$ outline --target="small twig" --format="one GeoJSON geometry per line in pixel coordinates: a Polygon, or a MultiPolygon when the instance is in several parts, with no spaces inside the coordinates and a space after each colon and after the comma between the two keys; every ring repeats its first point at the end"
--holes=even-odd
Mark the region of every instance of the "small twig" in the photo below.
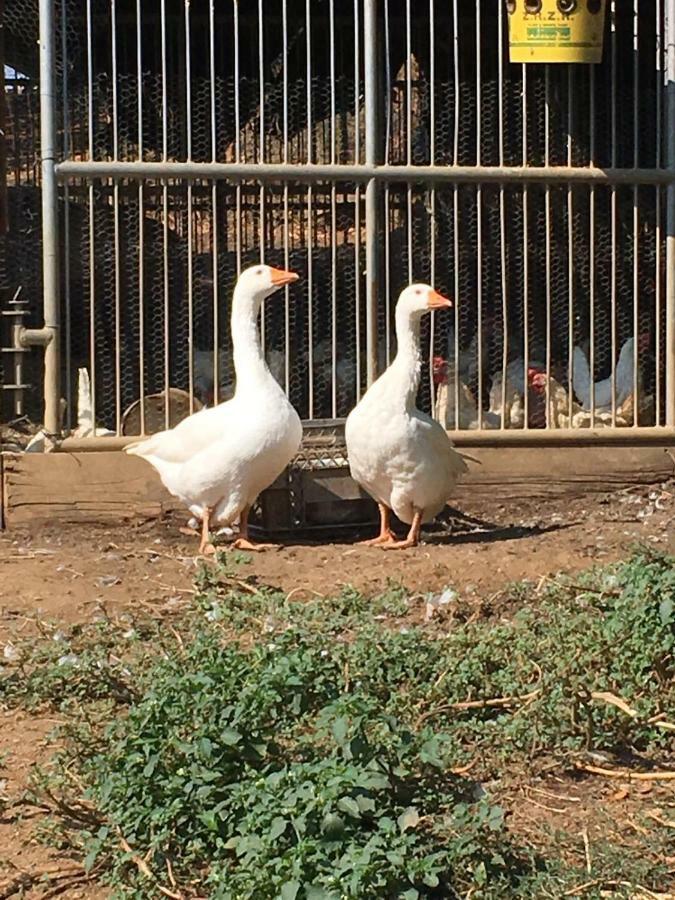
{"type": "Polygon", "coordinates": [[[590,844],[589,840],[588,831],[586,827],[584,827],[581,832],[584,845],[585,856],[586,862],[586,869],[588,874],[591,875],[592,873],[592,866],[590,848],[590,844]]]}
{"type": "Polygon", "coordinates": [[[541,691],[541,689],[537,689],[526,694],[477,700],[472,700],[462,701],[441,705],[421,715],[417,723],[418,728],[426,719],[446,711],[455,710],[481,709],[488,708],[504,708],[519,703],[526,703],[532,701],[541,691]]]}
{"type": "Polygon", "coordinates": [[[594,691],[590,693],[593,700],[598,700],[618,708],[632,718],[635,718],[639,715],[637,711],[630,707],[626,701],[611,692],[605,691],[594,691]]]}
{"type": "Polygon", "coordinates": [[[118,832],[120,839],[120,844],[123,850],[130,855],[132,861],[141,873],[154,882],[157,889],[166,896],[175,900],[183,900],[183,895],[170,890],[158,883],[156,878],[145,860],[134,852],[124,837],[118,832]]]}
{"type": "Polygon", "coordinates": [[[665,819],[660,816],[655,810],[651,810],[645,813],[646,816],[662,826],[669,828],[675,828],[675,819],[665,819]]]}
{"type": "Polygon", "coordinates": [[[650,781],[655,780],[670,780],[675,779],[675,771],[671,770],[664,771],[646,772],[637,773],[623,770],[614,770],[582,763],[577,761],[574,766],[580,770],[608,777],[630,780],[650,781]]]}
{"type": "Polygon", "coordinates": [[[451,774],[457,775],[461,775],[465,774],[473,768],[477,764],[478,760],[476,757],[467,764],[458,767],[454,767],[449,770],[451,774]]]}
{"type": "Polygon", "coordinates": [[[535,792],[559,801],[580,803],[582,798],[559,794],[539,788],[528,786],[528,790],[535,792]]]}

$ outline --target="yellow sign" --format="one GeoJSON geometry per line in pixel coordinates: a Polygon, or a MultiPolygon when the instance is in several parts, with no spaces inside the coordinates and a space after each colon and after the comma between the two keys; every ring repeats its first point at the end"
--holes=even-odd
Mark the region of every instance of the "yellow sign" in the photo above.
{"type": "Polygon", "coordinates": [[[507,3],[509,30],[510,60],[514,63],[600,63],[602,59],[606,0],[515,0],[507,3]]]}

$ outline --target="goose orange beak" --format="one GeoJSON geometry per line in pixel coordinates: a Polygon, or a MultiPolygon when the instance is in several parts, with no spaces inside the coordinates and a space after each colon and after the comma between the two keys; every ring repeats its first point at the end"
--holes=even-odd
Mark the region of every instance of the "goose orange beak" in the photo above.
{"type": "Polygon", "coordinates": [[[435,309],[450,308],[452,305],[452,301],[434,290],[430,292],[427,303],[429,309],[433,310],[435,309]]]}
{"type": "Polygon", "coordinates": [[[275,268],[271,268],[271,276],[272,284],[276,286],[281,286],[295,282],[299,279],[299,275],[293,272],[275,268]]]}

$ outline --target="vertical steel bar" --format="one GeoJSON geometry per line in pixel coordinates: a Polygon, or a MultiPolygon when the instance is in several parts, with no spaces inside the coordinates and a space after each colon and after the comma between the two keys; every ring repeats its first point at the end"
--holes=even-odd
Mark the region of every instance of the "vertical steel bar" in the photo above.
{"type": "MultiPolygon", "coordinates": [[[[139,378],[141,433],[144,434],[146,430],[145,385],[145,340],[144,271],[144,183],[141,178],[138,183],[138,207],[139,244],[138,267],[139,311],[139,378]]],[[[143,160],[143,111],[142,92],[143,82],[142,59],[142,33],[141,0],[136,0],[136,10],[137,70],[137,86],[138,150],[137,154],[139,162],[143,160]]]]}
{"type": "MultiPolygon", "coordinates": [[[[288,164],[288,29],[287,0],[283,0],[282,11],[283,55],[283,162],[288,164]]],[[[286,285],[284,304],[284,332],[285,336],[284,357],[284,381],[286,394],[290,394],[290,354],[291,350],[289,289],[286,285]]],[[[290,262],[289,223],[289,193],[288,182],[284,180],[283,195],[284,221],[284,257],[285,269],[289,270],[290,262]]]]}
{"type": "MultiPolygon", "coordinates": [[[[187,186],[187,247],[188,265],[187,269],[188,311],[188,388],[190,401],[190,412],[194,412],[194,307],[193,284],[193,181],[189,180],[187,186]]],[[[191,55],[191,0],[185,0],[184,7],[185,55],[186,87],[186,154],[188,163],[192,160],[192,116],[191,55]]]]}
{"type": "MultiPolygon", "coordinates": [[[[454,293],[455,301],[453,309],[454,320],[453,339],[453,380],[455,396],[454,406],[455,410],[455,428],[458,427],[457,411],[459,407],[459,366],[459,269],[460,265],[459,252],[459,199],[457,183],[453,187],[453,249],[454,293]]],[[[461,87],[459,65],[459,31],[460,27],[458,5],[458,0],[453,0],[453,66],[454,88],[453,155],[453,165],[457,166],[459,162],[459,140],[461,87]]]]}
{"type": "MultiPolygon", "coordinates": [[[[170,427],[170,346],[171,323],[169,293],[168,239],[169,235],[168,224],[169,209],[168,198],[168,186],[167,179],[162,180],[162,221],[163,243],[163,291],[164,325],[163,333],[164,347],[164,409],[165,429],[170,427]]],[[[166,0],[161,0],[160,9],[161,33],[162,96],[162,158],[165,163],[168,159],[168,107],[167,84],[167,45],[166,0]]]]}
{"type": "MultiPolygon", "coordinates": [[[[379,190],[374,178],[367,182],[365,193],[366,241],[366,334],[367,384],[371,385],[377,376],[377,317],[380,277],[378,248],[380,231],[379,190]]],[[[378,0],[364,0],[364,66],[365,110],[365,161],[367,165],[374,165],[378,162],[379,154],[378,142],[379,134],[378,83],[378,0]]]]}
{"type": "MultiPolygon", "coordinates": [[[[662,400],[661,377],[662,366],[661,347],[661,276],[662,210],[662,192],[658,185],[655,189],[655,324],[654,332],[655,352],[655,425],[660,425],[662,416],[662,400]]],[[[662,162],[662,121],[663,109],[661,80],[663,76],[664,61],[663,56],[662,11],[662,0],[655,0],[656,40],[656,122],[655,145],[655,166],[660,169],[662,162]]]]}
{"type": "MultiPolygon", "coordinates": [[[[308,390],[309,394],[308,413],[310,419],[314,419],[314,365],[313,300],[313,189],[311,183],[307,188],[307,239],[308,261],[308,307],[307,311],[308,349],[308,390]]],[[[313,163],[313,127],[312,104],[312,63],[311,52],[312,46],[311,31],[312,21],[311,17],[310,0],[306,0],[305,16],[306,20],[306,95],[307,117],[307,163],[313,163]]]]}
{"type": "MultiPolygon", "coordinates": [[[[258,146],[258,161],[263,164],[265,160],[265,84],[264,61],[264,7],[263,0],[258,0],[258,69],[259,91],[259,123],[258,146]]],[[[259,245],[260,261],[265,263],[266,229],[266,192],[264,182],[259,185],[259,245]]],[[[260,319],[260,330],[263,355],[267,352],[266,340],[267,336],[266,321],[266,305],[263,304],[260,319]]]]}
{"type": "MultiPolygon", "coordinates": [[[[632,426],[639,426],[639,408],[642,400],[638,377],[640,369],[639,346],[638,336],[639,326],[639,304],[638,296],[639,262],[639,189],[636,184],[633,189],[633,335],[634,339],[633,348],[633,417],[632,426]]],[[[639,28],[637,0],[633,1],[633,164],[636,169],[639,165],[639,103],[638,99],[639,85],[639,28]]]]}
{"type": "MultiPolygon", "coordinates": [[[[64,340],[65,362],[65,394],[67,414],[71,423],[73,410],[72,401],[73,397],[72,386],[71,353],[71,317],[70,268],[70,206],[69,187],[67,183],[63,186],[64,206],[64,340]]],[[[68,79],[68,67],[65,62],[67,58],[67,9],[66,0],[62,0],[61,7],[61,51],[63,63],[62,67],[63,159],[68,158],[70,154],[70,125],[68,79]]],[[[18,391],[16,397],[21,398],[18,391]]]]}
{"type": "MultiPolygon", "coordinates": [[[[528,252],[529,240],[529,210],[528,203],[529,193],[526,185],[522,191],[523,221],[523,389],[524,427],[529,429],[529,396],[527,375],[529,364],[529,256],[528,252]]],[[[527,65],[523,63],[522,67],[522,164],[524,168],[528,165],[527,128],[527,65]]]]}
{"type": "MultiPolygon", "coordinates": [[[[116,178],[113,187],[114,226],[114,283],[115,347],[115,430],[117,435],[121,435],[121,400],[122,396],[121,387],[121,272],[120,249],[120,224],[119,205],[120,201],[119,182],[116,178]]],[[[116,0],[111,0],[111,43],[112,65],[113,135],[113,158],[116,162],[119,158],[117,57],[117,25],[116,0]]]]}
{"type": "MultiPolygon", "coordinates": [[[[550,189],[547,184],[545,191],[545,275],[546,287],[545,291],[546,307],[545,325],[546,331],[546,357],[545,361],[546,375],[546,386],[545,395],[546,413],[545,420],[547,428],[553,424],[549,421],[550,401],[551,353],[551,233],[552,228],[551,217],[550,189]]],[[[550,66],[545,68],[545,150],[544,157],[546,166],[550,165],[550,66]]]]}
{"type": "MultiPolygon", "coordinates": [[[[406,121],[405,131],[406,137],[406,161],[407,165],[412,165],[412,71],[411,20],[410,0],[406,0],[406,16],[405,20],[406,46],[405,73],[405,99],[406,121]]],[[[409,182],[406,186],[407,222],[407,237],[408,282],[412,283],[414,278],[413,271],[412,189],[409,182]]]]}
{"type": "MultiPolygon", "coordinates": [[[[477,339],[476,346],[478,371],[477,376],[477,409],[482,412],[483,386],[483,326],[482,315],[483,293],[483,272],[482,259],[483,245],[482,222],[482,188],[479,182],[476,187],[477,237],[476,267],[477,303],[476,314],[476,333],[477,339]]],[[[482,140],[481,115],[482,96],[481,85],[482,75],[481,32],[481,5],[480,0],[476,0],[475,50],[476,54],[476,162],[479,167],[482,163],[482,151],[481,144],[482,140]]],[[[479,414],[478,421],[478,429],[482,429],[483,417],[479,414]]]]}
{"type": "MultiPolygon", "coordinates": [[[[568,407],[567,414],[570,427],[572,426],[573,403],[574,341],[575,302],[574,283],[574,197],[571,185],[567,185],[567,213],[568,279],[568,381],[567,385],[568,399],[568,407]]],[[[567,149],[567,166],[572,167],[573,159],[574,98],[574,67],[570,65],[568,69],[568,77],[567,82],[568,90],[567,149]]]]}
{"type": "MultiPolygon", "coordinates": [[[[94,183],[90,179],[88,187],[89,287],[89,356],[92,421],[97,422],[96,398],[97,394],[96,361],[96,333],[95,329],[96,309],[95,252],[95,222],[94,183]]],[[[94,160],[94,109],[93,86],[93,58],[91,0],[87,0],[86,17],[87,39],[87,136],[88,156],[89,160],[94,160]]]]}
{"type": "MultiPolygon", "coordinates": [[[[336,189],[334,181],[331,185],[330,201],[331,205],[331,401],[332,417],[337,418],[337,299],[336,284],[337,272],[336,189]]],[[[330,81],[330,161],[333,166],[336,161],[336,136],[335,132],[336,114],[335,85],[335,21],[334,0],[329,0],[329,33],[330,57],[329,61],[330,81]]]]}
{"type": "MultiPolygon", "coordinates": [[[[616,263],[617,251],[617,192],[614,185],[611,190],[611,287],[610,291],[611,309],[611,416],[612,427],[616,425],[616,409],[617,405],[616,390],[617,338],[616,305],[617,283],[616,263]]],[[[617,105],[616,101],[617,55],[617,23],[616,0],[610,1],[611,71],[611,165],[615,167],[617,158],[617,105]]],[[[592,409],[595,409],[595,387],[593,386],[592,409]]],[[[593,385],[594,381],[594,371],[591,367],[593,385]]]]}
{"type": "MultiPolygon", "coordinates": [[[[594,424],[595,414],[595,390],[594,386],[595,374],[595,188],[590,186],[589,211],[590,216],[589,229],[590,238],[589,243],[589,289],[590,317],[589,336],[590,340],[589,351],[590,397],[591,420],[594,424]]],[[[591,165],[595,165],[596,150],[595,133],[596,108],[595,69],[591,64],[590,69],[590,159],[591,165]]],[[[612,359],[612,372],[614,364],[612,359]]]]}
{"type": "MultiPolygon", "coordinates": [[[[239,36],[239,0],[233,0],[234,50],[233,56],[234,76],[234,97],[235,145],[235,162],[241,162],[241,133],[240,110],[240,59],[239,36]]],[[[242,263],[241,253],[242,243],[242,186],[238,182],[235,189],[236,205],[235,234],[236,238],[236,255],[237,277],[241,271],[242,263]]]]}
{"type": "MultiPolygon", "coordinates": [[[[666,424],[671,427],[675,427],[675,183],[671,181],[667,190],[666,281],[666,424]]],[[[675,172],[675,0],[666,0],[665,20],[666,44],[665,98],[666,102],[667,163],[670,170],[675,172]]]]}
{"type": "Polygon", "coordinates": [[[58,187],[54,169],[56,158],[55,86],[54,80],[55,58],[54,4],[52,0],[39,0],[40,111],[41,183],[43,289],[43,304],[44,324],[50,336],[44,355],[44,426],[48,433],[56,434],[61,428],[60,402],[60,311],[58,254],[59,250],[58,215],[58,187]]]}
{"type": "MultiPolygon", "coordinates": [[[[219,279],[218,256],[219,252],[218,231],[218,207],[217,184],[214,179],[211,188],[211,198],[212,212],[211,217],[212,273],[213,280],[212,293],[213,327],[213,404],[217,406],[220,401],[220,384],[219,305],[218,301],[219,289],[219,279]]],[[[210,76],[211,159],[214,163],[217,159],[217,134],[216,89],[215,41],[215,5],[214,0],[209,0],[209,42],[210,76]]]]}
{"type": "MultiPolygon", "coordinates": [[[[392,229],[391,214],[391,191],[388,182],[384,188],[385,225],[384,230],[384,286],[386,315],[385,316],[385,357],[387,366],[391,361],[391,326],[392,320],[391,273],[390,268],[391,258],[390,234],[392,229]]],[[[385,81],[384,92],[385,114],[385,138],[384,155],[385,163],[389,164],[392,120],[392,92],[390,22],[389,17],[389,0],[384,0],[384,23],[385,45],[384,49],[385,65],[385,81]]],[[[368,293],[365,301],[368,303],[368,293]]]]}
{"type": "MultiPolygon", "coordinates": [[[[429,0],[429,57],[430,61],[429,78],[429,116],[430,120],[429,161],[432,165],[435,164],[435,130],[436,126],[435,103],[435,19],[434,12],[435,0],[429,0]]],[[[436,190],[433,185],[429,192],[430,206],[430,278],[432,286],[436,287],[436,190]]],[[[436,324],[436,315],[432,310],[431,317],[429,343],[429,376],[430,394],[432,398],[432,412],[434,395],[433,364],[436,324]]]]}
{"type": "MultiPolygon", "coordinates": [[[[355,331],[355,391],[356,401],[360,401],[361,391],[361,343],[360,338],[361,326],[361,261],[360,257],[361,241],[361,189],[358,183],[355,188],[354,256],[355,274],[354,314],[356,326],[355,331]]],[[[353,14],[354,20],[354,107],[355,134],[354,161],[357,165],[361,160],[361,120],[360,97],[360,0],[354,0],[353,14]]]]}
{"type": "MultiPolygon", "coordinates": [[[[503,329],[502,333],[501,404],[500,429],[504,429],[506,425],[506,384],[508,360],[509,334],[506,265],[506,230],[505,197],[504,186],[500,184],[499,191],[500,223],[500,273],[503,329]]],[[[500,166],[504,166],[504,100],[503,96],[504,62],[504,45],[503,36],[504,30],[503,3],[498,3],[498,128],[499,162],[500,166]]]]}

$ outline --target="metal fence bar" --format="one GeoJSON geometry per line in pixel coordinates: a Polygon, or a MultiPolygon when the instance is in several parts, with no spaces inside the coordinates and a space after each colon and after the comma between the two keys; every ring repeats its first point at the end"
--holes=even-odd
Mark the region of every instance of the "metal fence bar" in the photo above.
{"type": "MultiPolygon", "coordinates": [[[[655,191],[655,243],[656,247],[655,258],[655,317],[657,325],[654,336],[655,342],[655,367],[656,371],[655,392],[655,421],[657,425],[661,423],[662,418],[661,357],[661,338],[659,325],[662,313],[661,270],[662,246],[662,190],[656,186],[655,191]]],[[[657,169],[662,166],[662,118],[663,110],[662,93],[660,81],[664,66],[662,20],[662,0],[655,0],[656,42],[656,56],[655,62],[656,78],[656,117],[655,140],[655,162],[657,169]]]]}
{"type": "Polygon", "coordinates": [[[137,179],[171,178],[185,180],[220,179],[234,182],[249,181],[287,181],[312,184],[321,181],[378,182],[472,184],[534,184],[649,185],[675,185],[675,170],[648,168],[643,169],[545,166],[459,166],[377,165],[368,161],[361,165],[331,164],[238,163],[83,161],[64,161],[55,166],[58,181],[64,182],[70,179],[92,178],[137,179]]]}
{"type": "MultiPolygon", "coordinates": [[[[121,434],[122,400],[121,351],[121,271],[120,248],[120,218],[119,181],[115,180],[113,187],[114,249],[114,312],[115,346],[115,430],[117,434],[121,434]]],[[[119,152],[118,107],[117,54],[117,25],[116,0],[110,0],[111,18],[111,39],[112,103],[113,159],[118,162],[119,152]]]]}
{"type": "MultiPolygon", "coordinates": [[[[92,180],[88,186],[88,254],[89,276],[89,359],[92,421],[97,422],[97,385],[95,319],[96,303],[95,254],[95,218],[94,185],[92,180]]],[[[92,0],[87,0],[86,13],[87,43],[87,140],[88,158],[93,161],[94,155],[94,112],[93,79],[93,59],[91,5],[92,0]]]]}
{"type": "MultiPolygon", "coordinates": [[[[310,419],[314,417],[314,363],[313,316],[313,244],[314,240],[313,215],[313,196],[312,179],[307,189],[307,227],[306,231],[308,256],[307,263],[307,281],[308,299],[307,322],[308,354],[308,388],[309,396],[308,409],[310,419]]],[[[312,77],[312,62],[311,7],[310,0],[306,0],[305,20],[306,34],[306,94],[307,116],[307,159],[308,165],[312,165],[313,153],[312,77]]]]}
{"type": "MultiPolygon", "coordinates": [[[[164,402],[164,420],[165,428],[170,428],[170,384],[169,380],[170,362],[170,342],[171,324],[170,317],[169,282],[168,239],[169,235],[168,222],[169,211],[168,206],[168,183],[165,178],[162,182],[162,270],[164,326],[163,330],[164,350],[164,370],[163,374],[164,402]]],[[[161,44],[162,88],[162,160],[165,164],[168,159],[168,108],[167,75],[166,16],[166,0],[161,0],[160,11],[161,44]]]]}
{"type": "MultiPolygon", "coordinates": [[[[139,321],[139,382],[141,433],[145,435],[146,427],[145,384],[145,325],[144,244],[144,181],[138,181],[138,218],[139,236],[138,259],[139,321]]],[[[136,0],[136,14],[137,66],[138,159],[143,160],[143,103],[142,82],[143,78],[142,61],[142,33],[141,0],[136,0]]]]}
{"type": "MultiPolygon", "coordinates": [[[[356,325],[355,336],[355,395],[357,403],[361,396],[361,341],[360,337],[361,305],[361,187],[357,183],[355,187],[354,204],[354,259],[355,275],[354,312],[356,325]]],[[[359,165],[361,157],[360,52],[360,0],[354,0],[353,12],[354,24],[354,116],[355,123],[354,146],[354,162],[359,165]]]]}
{"type": "MultiPolygon", "coordinates": [[[[379,192],[376,177],[372,174],[366,178],[365,205],[366,247],[366,342],[367,384],[371,385],[377,376],[378,357],[377,352],[377,316],[380,288],[380,272],[379,253],[380,227],[379,192]]],[[[378,0],[364,0],[364,81],[365,103],[365,165],[363,169],[374,172],[377,167],[379,130],[378,97],[378,0]]],[[[346,180],[353,180],[345,172],[343,176],[346,180]]],[[[355,171],[361,171],[360,167],[350,167],[355,171]]],[[[353,178],[360,181],[365,179],[353,178]]]]}
{"type": "MultiPolygon", "coordinates": [[[[631,425],[635,427],[639,425],[639,411],[642,398],[639,382],[640,358],[638,334],[639,328],[639,187],[634,185],[633,190],[633,351],[633,412],[631,425]]],[[[632,13],[633,23],[633,161],[636,169],[639,165],[639,129],[640,125],[639,104],[639,25],[638,0],[634,0],[632,13]]]]}
{"type": "Polygon", "coordinates": [[[54,166],[56,158],[56,127],[55,114],[54,3],[50,0],[40,0],[39,6],[40,118],[41,174],[41,203],[43,238],[42,242],[44,339],[47,340],[44,359],[44,426],[48,433],[56,434],[61,427],[60,402],[60,338],[59,239],[57,197],[58,189],[54,166]]]}
{"type": "MultiPolygon", "coordinates": [[[[213,404],[217,405],[220,401],[220,363],[219,324],[220,320],[218,254],[219,247],[218,234],[218,207],[217,184],[214,180],[211,189],[211,230],[212,252],[212,275],[213,279],[212,294],[213,328],[213,404]]],[[[215,27],[215,0],[209,0],[209,56],[210,86],[211,158],[214,163],[217,157],[217,125],[216,102],[215,27]]]]}
{"type": "MultiPolygon", "coordinates": [[[[71,278],[70,263],[70,207],[69,186],[65,184],[63,193],[64,209],[64,325],[65,385],[65,396],[68,419],[72,422],[73,418],[72,364],[71,349],[71,303],[70,282],[71,278]]],[[[62,122],[63,140],[63,157],[68,158],[70,147],[70,123],[68,97],[68,67],[63,65],[62,73],[63,118],[62,122]]],[[[60,25],[62,42],[61,51],[63,58],[67,58],[66,0],[62,0],[61,5],[60,25]]],[[[17,392],[16,397],[20,398],[21,394],[17,392]]]]}
{"type": "MultiPolygon", "coordinates": [[[[565,428],[561,429],[518,429],[500,431],[482,430],[458,430],[449,432],[454,443],[459,446],[470,447],[488,447],[494,445],[501,447],[521,447],[556,446],[562,444],[568,446],[621,446],[662,445],[664,441],[664,429],[660,427],[644,427],[636,430],[609,426],[604,428],[594,429],[565,428]]],[[[133,436],[126,437],[66,438],[59,442],[56,449],[65,452],[118,450],[138,439],[133,436]]],[[[340,423],[328,420],[326,426],[334,426],[340,423]]],[[[304,425],[311,425],[311,420],[303,420],[304,425]]]]}
{"type": "MultiPolygon", "coordinates": [[[[675,428],[675,179],[669,183],[667,198],[666,279],[666,424],[675,428]]],[[[665,84],[667,116],[667,164],[671,177],[675,175],[675,0],[666,0],[665,35],[666,57],[665,84]]]]}

